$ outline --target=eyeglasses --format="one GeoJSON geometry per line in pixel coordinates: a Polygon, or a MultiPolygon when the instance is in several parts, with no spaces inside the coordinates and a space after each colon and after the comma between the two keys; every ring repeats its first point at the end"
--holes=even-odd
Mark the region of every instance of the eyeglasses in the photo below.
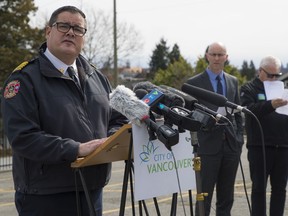
{"type": "Polygon", "coordinates": [[[217,57],[222,57],[226,56],[226,54],[220,53],[207,53],[211,56],[215,57],[219,56],[217,57]]]}
{"type": "Polygon", "coordinates": [[[56,25],[58,31],[63,33],[67,33],[72,27],[74,34],[81,37],[84,36],[87,30],[87,29],[84,28],[79,26],[71,26],[70,24],[61,22],[54,22],[56,23],[52,24],[52,27],[56,25]]]}
{"type": "Polygon", "coordinates": [[[276,78],[280,77],[282,74],[283,73],[272,74],[266,71],[265,69],[261,68],[259,68],[263,71],[264,71],[267,76],[267,78],[270,78],[271,79],[275,77],[276,78]]]}

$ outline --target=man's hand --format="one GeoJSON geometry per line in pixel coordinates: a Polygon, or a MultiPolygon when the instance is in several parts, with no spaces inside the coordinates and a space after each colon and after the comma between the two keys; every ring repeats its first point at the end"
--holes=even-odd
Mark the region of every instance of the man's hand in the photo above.
{"type": "Polygon", "coordinates": [[[90,142],[82,143],[80,144],[78,152],[78,157],[83,157],[89,155],[91,153],[102,144],[109,138],[103,138],[101,139],[97,139],[89,141],[90,142]]]}
{"type": "Polygon", "coordinates": [[[282,106],[287,105],[287,100],[285,100],[278,98],[279,99],[275,99],[271,100],[272,107],[275,109],[282,106]]]}

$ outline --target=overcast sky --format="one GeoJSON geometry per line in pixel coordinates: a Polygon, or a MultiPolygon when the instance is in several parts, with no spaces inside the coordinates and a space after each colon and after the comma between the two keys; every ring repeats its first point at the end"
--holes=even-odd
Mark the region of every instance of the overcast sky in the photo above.
{"type": "MultiPolygon", "coordinates": [[[[131,62],[131,66],[147,66],[153,50],[162,37],[167,41],[167,45],[171,47],[177,43],[183,56],[192,64],[196,61],[198,56],[203,54],[207,45],[215,41],[221,41],[226,45],[230,63],[240,68],[244,59],[248,61],[252,60],[257,68],[261,58],[267,55],[273,55],[280,58],[285,67],[288,61],[288,0],[117,0],[117,16],[118,22],[125,22],[130,25],[134,25],[135,29],[140,33],[144,43],[143,51],[141,52],[141,56],[135,56],[131,62]]],[[[47,1],[39,0],[34,0],[35,3],[39,10],[37,14],[38,22],[44,17],[49,18],[52,12],[59,7],[65,5],[73,5],[79,7],[86,13],[92,8],[96,11],[102,10],[113,15],[113,4],[114,0],[51,0],[47,1]]]]}

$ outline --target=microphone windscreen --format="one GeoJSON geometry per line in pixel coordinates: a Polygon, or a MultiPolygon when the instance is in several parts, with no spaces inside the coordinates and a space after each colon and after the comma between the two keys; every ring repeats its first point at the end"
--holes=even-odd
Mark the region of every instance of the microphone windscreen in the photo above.
{"type": "Polygon", "coordinates": [[[193,96],[199,100],[199,99],[207,102],[214,105],[219,106],[225,106],[226,103],[228,99],[222,95],[215,93],[211,91],[194,86],[186,83],[185,82],[182,86],[182,91],[188,94],[193,96]]]}
{"type": "Polygon", "coordinates": [[[183,107],[185,103],[184,99],[181,97],[175,94],[160,87],[151,83],[152,82],[146,81],[145,82],[141,82],[136,84],[135,85],[133,89],[134,92],[139,89],[143,89],[147,91],[147,92],[151,92],[154,89],[156,89],[160,91],[164,94],[164,98],[163,103],[164,104],[169,107],[175,106],[179,106],[183,107]]]}
{"type": "Polygon", "coordinates": [[[129,120],[133,123],[134,123],[140,126],[141,125],[141,121],[143,118],[147,118],[148,115],[149,117],[149,107],[146,103],[141,100],[138,99],[133,91],[126,87],[122,85],[118,85],[109,95],[110,99],[110,106],[117,111],[124,115],[129,120]]]}

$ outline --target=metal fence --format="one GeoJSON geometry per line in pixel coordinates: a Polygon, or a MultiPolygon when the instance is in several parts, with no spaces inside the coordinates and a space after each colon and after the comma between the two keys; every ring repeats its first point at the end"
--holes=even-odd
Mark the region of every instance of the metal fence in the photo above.
{"type": "MultiPolygon", "coordinates": [[[[7,138],[4,133],[3,126],[2,115],[0,110],[0,171],[9,170],[13,169],[12,168],[12,150],[7,138]]],[[[0,99],[0,106],[1,104],[1,97],[0,99]]]]}
{"type": "MultiPolygon", "coordinates": [[[[2,117],[1,108],[0,110],[0,171],[7,170],[11,170],[12,168],[12,150],[7,138],[4,133],[2,117]]],[[[0,86],[0,107],[1,105],[2,95],[1,90],[2,92],[2,88],[0,86]]]]}
{"type": "Polygon", "coordinates": [[[1,133],[0,131],[1,136],[0,151],[0,171],[9,170],[13,169],[12,168],[12,150],[10,145],[6,137],[3,132],[3,130],[1,127],[1,133]]]}

